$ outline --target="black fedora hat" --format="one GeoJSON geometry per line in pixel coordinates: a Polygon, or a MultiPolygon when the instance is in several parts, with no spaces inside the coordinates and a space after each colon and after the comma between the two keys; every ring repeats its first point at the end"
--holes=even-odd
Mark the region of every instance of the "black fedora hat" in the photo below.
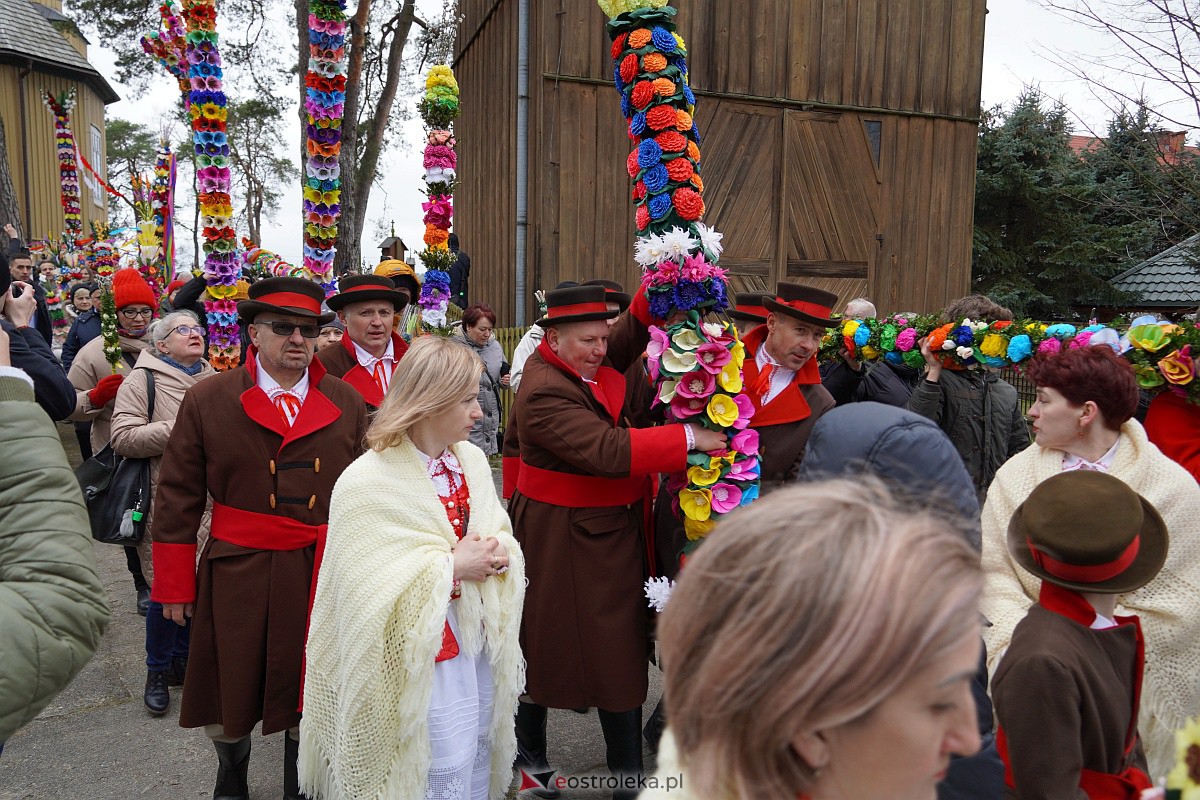
{"type": "Polygon", "coordinates": [[[629,294],[625,293],[623,286],[618,282],[606,279],[594,279],[583,282],[582,286],[603,286],[606,291],[606,302],[611,303],[616,303],[621,311],[625,311],[629,306],[631,302],[631,298],[629,294]]]}
{"type": "Polygon", "coordinates": [[[777,285],[776,297],[765,297],[763,304],[768,311],[787,315],[805,322],[823,327],[832,327],[837,325],[839,321],[833,317],[832,311],[838,300],[838,296],[834,293],[801,284],[782,282],[777,285]]]}
{"type": "Polygon", "coordinates": [[[762,323],[766,321],[768,312],[764,305],[765,300],[774,296],[764,292],[747,292],[734,294],[734,305],[726,312],[729,317],[740,320],[762,323]]]}
{"type": "Polygon", "coordinates": [[[321,305],[325,298],[323,289],[315,282],[301,278],[289,277],[273,277],[258,281],[249,287],[247,300],[239,301],[236,306],[239,317],[247,323],[253,322],[257,315],[264,312],[275,312],[293,316],[310,317],[322,324],[334,318],[334,313],[322,313],[321,305]]]}
{"type": "Polygon", "coordinates": [[[1039,484],[1013,514],[1008,530],[1008,548],[1017,565],[1045,581],[1079,591],[1117,594],[1135,590],[1151,581],[1162,567],[1168,552],[1168,532],[1157,510],[1121,480],[1103,472],[1078,470],[1056,474],[1039,484]]]}
{"type": "Polygon", "coordinates": [[[387,277],[375,275],[352,275],[341,278],[339,282],[339,292],[326,300],[327,306],[335,311],[343,309],[347,304],[376,300],[392,303],[397,312],[401,311],[411,299],[407,291],[396,290],[393,280],[387,277]]]}
{"type": "Polygon", "coordinates": [[[547,313],[535,323],[539,326],[545,328],[561,324],[599,320],[605,320],[618,316],[619,311],[609,310],[604,286],[579,286],[571,288],[552,290],[546,293],[547,313]]]}

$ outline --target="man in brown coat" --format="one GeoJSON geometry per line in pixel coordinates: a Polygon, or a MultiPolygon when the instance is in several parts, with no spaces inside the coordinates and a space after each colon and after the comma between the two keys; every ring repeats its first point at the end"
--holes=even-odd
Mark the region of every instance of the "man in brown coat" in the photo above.
{"type": "Polygon", "coordinates": [[[180,718],[181,727],[203,726],[215,745],[220,762],[214,798],[246,798],[251,729],[261,719],[263,735],[286,729],[285,796],[299,797],[296,774],[301,676],[308,608],[333,486],[340,473],[362,453],[367,414],[361,396],[312,360],[320,323],[331,318],[319,312],[323,295],[317,284],[299,278],[272,278],[256,283],[237,308],[252,342],[244,366],[200,382],[186,393],[161,465],[152,530],[155,573],[152,599],[164,605],[164,615],[180,624],[195,612],[180,718]],[[211,536],[196,567],[196,535],[209,495],[212,499],[211,536]]]}
{"type": "MultiPolygon", "coordinates": [[[[521,630],[522,645],[527,661],[527,693],[533,703],[521,703],[517,719],[519,763],[533,772],[546,770],[545,708],[597,707],[604,734],[610,771],[621,776],[641,771],[641,707],[647,692],[647,616],[642,587],[645,556],[644,517],[652,473],[685,469],[688,449],[707,450],[725,447],[725,437],[696,425],[671,425],[648,429],[626,428],[624,371],[646,346],[649,309],[641,294],[611,328],[606,321],[618,313],[606,306],[604,286],[583,286],[548,292],[548,313],[536,323],[548,332],[526,364],[522,387],[507,433],[506,452],[520,452],[515,490],[510,505],[514,531],[527,560],[528,587],[521,630]]],[[[637,790],[616,792],[615,797],[633,797],[637,790]]]]}
{"type": "Polygon", "coordinates": [[[321,351],[317,358],[331,376],[340,378],[357,390],[372,411],[379,407],[390,383],[391,377],[409,346],[394,330],[395,317],[404,309],[410,299],[408,289],[396,289],[391,279],[382,276],[362,275],[341,278],[339,292],[326,301],[329,308],[335,311],[345,328],[345,334],[339,344],[321,351]]]}

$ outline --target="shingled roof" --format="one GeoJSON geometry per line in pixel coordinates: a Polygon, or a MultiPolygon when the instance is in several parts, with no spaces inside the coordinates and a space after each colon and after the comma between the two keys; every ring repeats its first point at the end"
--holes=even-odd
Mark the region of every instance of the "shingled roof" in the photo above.
{"type": "Polygon", "coordinates": [[[80,54],[54,26],[31,0],[0,0],[0,63],[25,64],[32,62],[38,71],[87,82],[105,104],[119,101],[119,96],[100,73],[80,54]]]}
{"type": "Polygon", "coordinates": [[[1116,276],[1110,281],[1115,288],[1132,293],[1139,298],[1138,306],[1149,308],[1186,307],[1200,305],[1200,233],[1178,244],[1116,276]]]}

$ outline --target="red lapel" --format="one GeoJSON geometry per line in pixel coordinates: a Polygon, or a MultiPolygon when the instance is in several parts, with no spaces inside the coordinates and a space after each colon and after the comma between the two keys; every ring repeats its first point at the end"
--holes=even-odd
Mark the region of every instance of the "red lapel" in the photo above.
{"type": "MultiPolygon", "coordinates": [[[[808,418],[812,412],[799,386],[820,383],[819,369],[815,357],[809,359],[793,378],[792,383],[764,406],[760,405],[761,397],[748,393],[755,409],[751,424],[755,428],[800,421],[808,418]]],[[[766,325],[759,325],[742,338],[747,351],[743,367],[743,384],[747,387],[754,386],[759,376],[759,370],[756,359],[757,352],[764,344],[768,329],[766,325]]]]}
{"type": "Polygon", "coordinates": [[[610,416],[614,426],[618,424],[624,404],[626,388],[625,379],[623,375],[610,367],[604,366],[600,367],[593,381],[584,380],[580,374],[560,359],[544,339],[539,345],[537,351],[546,362],[568,375],[582,382],[589,390],[610,416]]]}
{"type": "MultiPolygon", "coordinates": [[[[349,354],[354,366],[341,378],[348,383],[360,393],[368,404],[374,407],[380,406],[383,399],[383,393],[374,379],[373,374],[367,371],[358,361],[355,345],[347,335],[341,341],[343,347],[349,354]]],[[[398,367],[401,359],[409,346],[396,332],[391,333],[393,349],[393,374],[398,367]]]]}
{"type": "Polygon", "coordinates": [[[342,410],[317,388],[322,378],[327,374],[323,364],[314,358],[308,369],[309,390],[298,416],[292,425],[288,427],[267,395],[257,384],[257,350],[252,346],[248,349],[245,368],[253,384],[240,397],[242,407],[251,420],[283,437],[282,447],[333,423],[341,416],[342,410]]]}

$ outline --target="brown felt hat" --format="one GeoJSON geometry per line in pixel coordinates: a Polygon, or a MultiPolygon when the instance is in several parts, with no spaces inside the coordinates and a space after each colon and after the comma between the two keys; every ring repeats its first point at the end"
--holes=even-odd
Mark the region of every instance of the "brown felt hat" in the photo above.
{"type": "Polygon", "coordinates": [[[773,297],[769,293],[761,292],[749,292],[747,293],[735,293],[734,298],[734,305],[727,310],[727,315],[734,319],[762,323],[766,321],[768,312],[764,305],[765,299],[773,297]]]}
{"type": "Polygon", "coordinates": [[[339,311],[349,304],[374,300],[378,300],[392,303],[396,312],[400,311],[411,301],[408,292],[397,290],[391,278],[375,275],[355,275],[342,277],[339,281],[339,292],[327,299],[326,304],[335,311],[339,311]]]}
{"type": "Polygon", "coordinates": [[[310,317],[322,324],[334,318],[334,313],[322,313],[321,305],[325,298],[321,286],[310,280],[292,277],[271,277],[255,283],[248,288],[248,299],[237,303],[237,311],[242,320],[250,324],[259,313],[274,312],[293,316],[310,317]]]}
{"type": "Polygon", "coordinates": [[[552,290],[546,293],[547,312],[545,316],[535,322],[539,327],[546,328],[568,323],[610,319],[619,315],[619,311],[607,309],[606,287],[595,285],[582,285],[576,287],[552,290]]]}
{"type": "Polygon", "coordinates": [[[625,311],[629,306],[631,302],[631,298],[629,294],[625,293],[624,288],[620,283],[606,279],[594,279],[585,282],[580,285],[587,286],[603,286],[606,291],[606,303],[616,303],[621,311],[625,311]]]}
{"type": "Polygon", "coordinates": [[[1117,594],[1133,591],[1150,582],[1162,567],[1168,552],[1168,532],[1158,511],[1120,479],[1099,471],[1077,470],[1055,475],[1040,483],[1014,513],[1008,528],[1008,550],[1018,565],[1042,580],[1077,591],[1117,594]]]}
{"type": "Polygon", "coordinates": [[[768,311],[783,314],[805,322],[823,327],[835,327],[840,320],[833,318],[832,308],[838,303],[838,296],[834,293],[801,284],[782,282],[777,285],[776,297],[766,297],[763,304],[768,311]]]}

